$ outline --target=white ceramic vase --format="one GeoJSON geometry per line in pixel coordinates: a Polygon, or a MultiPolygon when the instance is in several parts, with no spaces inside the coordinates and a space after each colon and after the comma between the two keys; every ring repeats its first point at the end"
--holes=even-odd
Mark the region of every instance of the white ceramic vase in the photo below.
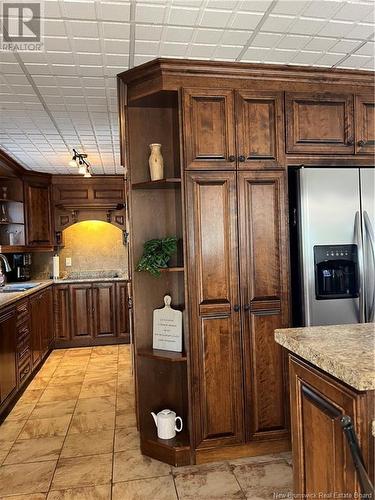
{"type": "Polygon", "coordinates": [[[161,144],[154,143],[149,145],[151,152],[149,158],[149,164],[151,180],[153,181],[163,179],[164,173],[164,169],[163,158],[161,152],[161,144]]]}

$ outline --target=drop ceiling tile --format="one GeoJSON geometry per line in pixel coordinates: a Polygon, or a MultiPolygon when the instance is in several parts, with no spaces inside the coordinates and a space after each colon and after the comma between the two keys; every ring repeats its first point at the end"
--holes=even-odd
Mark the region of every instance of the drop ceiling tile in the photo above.
{"type": "MultiPolygon", "coordinates": [[[[262,14],[254,12],[238,12],[235,16],[231,25],[231,28],[246,29],[253,30],[257,26],[259,22],[262,18],[262,14]]],[[[274,31],[266,29],[263,24],[264,31],[274,31]]]]}
{"type": "Polygon", "coordinates": [[[215,45],[209,45],[191,44],[189,48],[189,56],[193,58],[211,58],[213,55],[214,51],[216,47],[215,45]]]}
{"type": "Polygon", "coordinates": [[[306,50],[298,52],[291,62],[292,64],[311,65],[315,64],[316,61],[322,56],[322,52],[320,51],[309,51],[306,50]]]}
{"type": "Polygon", "coordinates": [[[359,40],[347,40],[343,39],[335,43],[331,48],[331,52],[337,53],[346,54],[353,51],[363,43],[359,40]]]}
{"type": "Polygon", "coordinates": [[[375,68],[375,58],[371,58],[367,64],[366,64],[364,69],[368,70],[372,70],[372,72],[375,68]]]}
{"type": "Polygon", "coordinates": [[[80,65],[78,69],[77,70],[78,74],[82,76],[103,76],[103,67],[101,66],[87,65],[80,65]]]}
{"type": "Polygon", "coordinates": [[[291,16],[283,16],[279,15],[279,16],[270,14],[262,26],[263,31],[280,33],[284,32],[288,32],[290,26],[295,19],[295,17],[291,16]]]}
{"type": "Polygon", "coordinates": [[[25,65],[28,71],[31,75],[49,75],[50,73],[50,68],[48,64],[28,63],[25,64],[25,65]]]}
{"type": "Polygon", "coordinates": [[[275,49],[268,52],[264,60],[266,62],[287,64],[291,62],[296,55],[297,53],[296,51],[288,50],[279,50],[275,49]]]}
{"type": "Polygon", "coordinates": [[[73,65],[74,63],[73,53],[71,52],[48,52],[45,54],[46,58],[46,59],[49,64],[69,64],[73,65]]]}
{"type": "Polygon", "coordinates": [[[253,39],[252,44],[253,47],[262,47],[271,48],[275,46],[281,40],[282,36],[283,35],[271,33],[263,33],[261,32],[253,39]]]}
{"type": "Polygon", "coordinates": [[[357,69],[365,66],[371,59],[371,57],[369,56],[358,55],[354,54],[349,57],[341,63],[338,67],[346,68],[350,68],[357,69]]]}
{"type": "Polygon", "coordinates": [[[320,58],[316,61],[318,65],[331,67],[334,65],[343,57],[342,54],[334,53],[326,53],[320,58]]]}
{"type": "Polygon", "coordinates": [[[337,38],[319,37],[314,37],[308,42],[304,48],[307,50],[327,51],[333,47],[337,42],[337,38]]]}
{"type": "Polygon", "coordinates": [[[98,23],[94,21],[75,21],[71,20],[67,22],[68,26],[73,36],[81,38],[87,37],[92,38],[98,38],[99,36],[98,23]]]}
{"type": "Polygon", "coordinates": [[[100,53],[92,53],[94,54],[88,53],[77,53],[76,55],[78,63],[81,65],[94,65],[94,66],[98,64],[98,61],[102,62],[102,54],[100,53]]]}
{"type": "Polygon", "coordinates": [[[245,0],[241,2],[239,6],[239,10],[244,11],[248,11],[259,12],[263,13],[268,9],[272,2],[272,0],[245,0]]]}
{"type": "Polygon", "coordinates": [[[196,22],[199,13],[198,9],[174,7],[171,7],[169,15],[168,23],[173,25],[190,26],[194,26],[196,22]]]}
{"type": "MultiPolygon", "coordinates": [[[[296,34],[307,35],[305,34],[313,35],[320,31],[326,24],[325,20],[322,20],[314,18],[309,18],[301,17],[296,20],[288,30],[291,33],[296,34]]],[[[322,35],[326,35],[328,36],[332,33],[319,33],[322,35]]]]}
{"type": "Polygon", "coordinates": [[[44,41],[45,49],[48,51],[67,51],[71,50],[71,46],[69,41],[67,38],[63,37],[44,37],[44,41]]]}
{"type": "Polygon", "coordinates": [[[353,4],[345,1],[342,5],[341,9],[335,14],[334,19],[342,20],[347,21],[363,21],[367,22],[373,19],[374,13],[373,6],[366,4],[357,3],[353,4]]]}
{"type": "Polygon", "coordinates": [[[270,52],[270,49],[262,48],[254,48],[250,47],[245,53],[241,60],[241,61],[248,62],[263,62],[270,52]]]}
{"type": "Polygon", "coordinates": [[[100,40],[96,38],[75,38],[77,37],[73,38],[73,42],[75,49],[76,52],[83,52],[96,53],[101,52],[101,49],[100,40]]]}
{"type": "Polygon", "coordinates": [[[81,81],[79,77],[77,76],[67,76],[69,77],[63,76],[57,76],[56,79],[58,86],[67,86],[78,87],[81,85],[81,81]]]}
{"type": "Polygon", "coordinates": [[[99,14],[99,18],[106,21],[112,21],[129,22],[130,18],[130,3],[124,2],[119,3],[109,2],[100,2],[96,5],[98,5],[99,14]]]}
{"type": "Polygon", "coordinates": [[[120,54],[125,54],[129,52],[129,41],[121,40],[106,40],[108,39],[104,40],[104,47],[105,53],[120,54]]]}
{"type": "Polygon", "coordinates": [[[55,75],[62,75],[73,76],[77,74],[77,67],[74,65],[59,65],[56,64],[52,65],[52,73],[55,75]]]}
{"type": "Polygon", "coordinates": [[[56,20],[44,20],[43,26],[44,30],[44,35],[49,36],[66,36],[66,30],[64,21],[62,20],[54,19],[56,20]]]}
{"type": "Polygon", "coordinates": [[[136,66],[147,62],[155,58],[155,56],[151,55],[141,55],[135,54],[134,59],[134,65],[136,66]]]}
{"type": "Polygon", "coordinates": [[[165,11],[165,5],[156,5],[151,3],[145,4],[137,3],[136,6],[135,19],[137,22],[146,23],[159,24],[163,22],[165,11]]]}
{"type": "Polygon", "coordinates": [[[291,36],[286,36],[281,39],[277,46],[277,48],[284,49],[299,49],[303,47],[307,44],[310,39],[311,38],[307,36],[289,35],[291,36]]]}
{"type": "Polygon", "coordinates": [[[117,66],[122,68],[127,64],[128,54],[120,55],[109,54],[105,56],[106,61],[106,65],[111,66],[117,66]]]}
{"type": "Polygon", "coordinates": [[[214,58],[217,60],[223,59],[226,60],[232,60],[232,61],[236,59],[240,53],[243,47],[241,46],[230,46],[220,45],[222,46],[217,47],[214,53],[214,58]]]}
{"type": "Polygon", "coordinates": [[[219,42],[224,32],[223,30],[219,29],[198,29],[196,32],[195,39],[194,37],[194,42],[199,43],[203,43],[214,44],[219,42]]]}
{"type": "Polygon", "coordinates": [[[188,42],[191,40],[193,32],[194,32],[193,28],[187,27],[172,27],[170,26],[165,28],[164,35],[164,41],[167,42],[188,42]]]}
{"type": "Polygon", "coordinates": [[[374,56],[375,52],[375,43],[373,42],[368,42],[355,52],[356,55],[363,55],[370,56],[374,56]]]}
{"type": "Polygon", "coordinates": [[[135,46],[135,52],[138,54],[157,54],[159,46],[159,42],[149,41],[136,41],[135,46]]]}
{"type": "Polygon", "coordinates": [[[44,14],[45,18],[60,18],[61,16],[60,8],[59,3],[54,0],[44,0],[43,4],[44,14]]]}
{"type": "Polygon", "coordinates": [[[159,52],[160,56],[178,57],[182,57],[186,55],[187,45],[184,43],[177,43],[161,42],[159,52]]]}
{"type": "Polygon", "coordinates": [[[353,24],[341,21],[329,21],[319,32],[319,36],[324,36],[341,38],[350,32],[353,28],[353,24]]]}
{"type": "Polygon", "coordinates": [[[141,25],[137,24],[135,30],[135,34],[136,40],[144,40],[159,41],[160,39],[163,28],[161,25],[141,25]]]}
{"type": "Polygon", "coordinates": [[[77,19],[84,19],[82,20],[94,19],[96,18],[95,5],[94,1],[90,0],[76,1],[78,0],[65,0],[63,6],[64,4],[64,9],[66,14],[68,18],[77,19]]]}
{"type": "MultiPolygon", "coordinates": [[[[205,9],[200,23],[201,26],[221,28],[225,28],[232,14],[231,11],[223,10],[205,9]]],[[[250,18],[249,12],[245,14],[250,18]]],[[[239,28],[244,27],[242,26],[238,26],[239,28]]],[[[248,27],[251,28],[250,24],[248,27]]]]}
{"type": "Polygon", "coordinates": [[[352,30],[347,33],[344,37],[345,38],[358,39],[364,40],[374,35],[375,29],[373,24],[359,23],[357,23],[352,30]]]}
{"type": "Polygon", "coordinates": [[[275,14],[296,15],[300,14],[304,7],[306,7],[309,2],[304,0],[283,0],[278,2],[277,2],[272,11],[275,14]]]}
{"type": "Polygon", "coordinates": [[[227,30],[225,30],[223,36],[221,40],[221,43],[225,45],[244,45],[252,34],[252,31],[227,30]]]}
{"type": "Polygon", "coordinates": [[[2,72],[5,74],[22,74],[22,71],[20,67],[17,63],[12,63],[2,62],[1,67],[2,72]]]}
{"type": "Polygon", "coordinates": [[[318,0],[314,0],[307,6],[303,12],[303,15],[307,17],[316,17],[324,19],[330,19],[333,14],[342,7],[342,3],[340,0],[336,1],[318,0]]]}
{"type": "Polygon", "coordinates": [[[104,36],[104,38],[111,39],[128,39],[130,34],[130,25],[123,23],[111,23],[103,22],[102,25],[104,36]]]}
{"type": "Polygon", "coordinates": [[[234,10],[237,4],[237,0],[208,0],[208,5],[207,3],[208,8],[217,9],[221,9],[234,10]]]}

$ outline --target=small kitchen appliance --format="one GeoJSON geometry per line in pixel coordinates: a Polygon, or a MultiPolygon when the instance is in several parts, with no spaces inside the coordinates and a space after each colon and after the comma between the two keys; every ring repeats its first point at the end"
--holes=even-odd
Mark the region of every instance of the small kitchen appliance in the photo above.
{"type": "Polygon", "coordinates": [[[25,253],[23,254],[11,254],[9,257],[10,265],[12,269],[7,275],[8,281],[15,281],[19,282],[31,280],[31,253],[25,253]]]}

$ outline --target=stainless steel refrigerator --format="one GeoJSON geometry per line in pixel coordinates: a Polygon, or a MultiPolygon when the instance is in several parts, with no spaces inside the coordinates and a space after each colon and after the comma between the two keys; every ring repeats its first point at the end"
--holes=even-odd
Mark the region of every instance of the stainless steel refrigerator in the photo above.
{"type": "Polygon", "coordinates": [[[299,269],[302,315],[302,323],[307,326],[312,325],[347,324],[362,322],[373,322],[375,309],[375,246],[374,237],[375,215],[375,168],[309,168],[305,167],[298,170],[298,193],[297,198],[299,246],[299,269]]]}

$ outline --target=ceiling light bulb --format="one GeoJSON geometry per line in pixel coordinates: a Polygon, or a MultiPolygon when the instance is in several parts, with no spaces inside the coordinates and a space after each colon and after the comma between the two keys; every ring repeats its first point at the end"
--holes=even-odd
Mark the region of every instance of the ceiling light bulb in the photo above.
{"type": "Polygon", "coordinates": [[[73,159],[69,161],[69,166],[74,167],[78,166],[77,165],[76,161],[77,160],[73,159]]]}
{"type": "Polygon", "coordinates": [[[86,173],[86,169],[85,165],[81,164],[82,165],[79,165],[78,169],[78,173],[80,174],[84,174],[86,173]]]}
{"type": "Polygon", "coordinates": [[[86,170],[85,174],[84,172],[84,177],[87,178],[93,177],[92,176],[89,170],[86,170]]]}

